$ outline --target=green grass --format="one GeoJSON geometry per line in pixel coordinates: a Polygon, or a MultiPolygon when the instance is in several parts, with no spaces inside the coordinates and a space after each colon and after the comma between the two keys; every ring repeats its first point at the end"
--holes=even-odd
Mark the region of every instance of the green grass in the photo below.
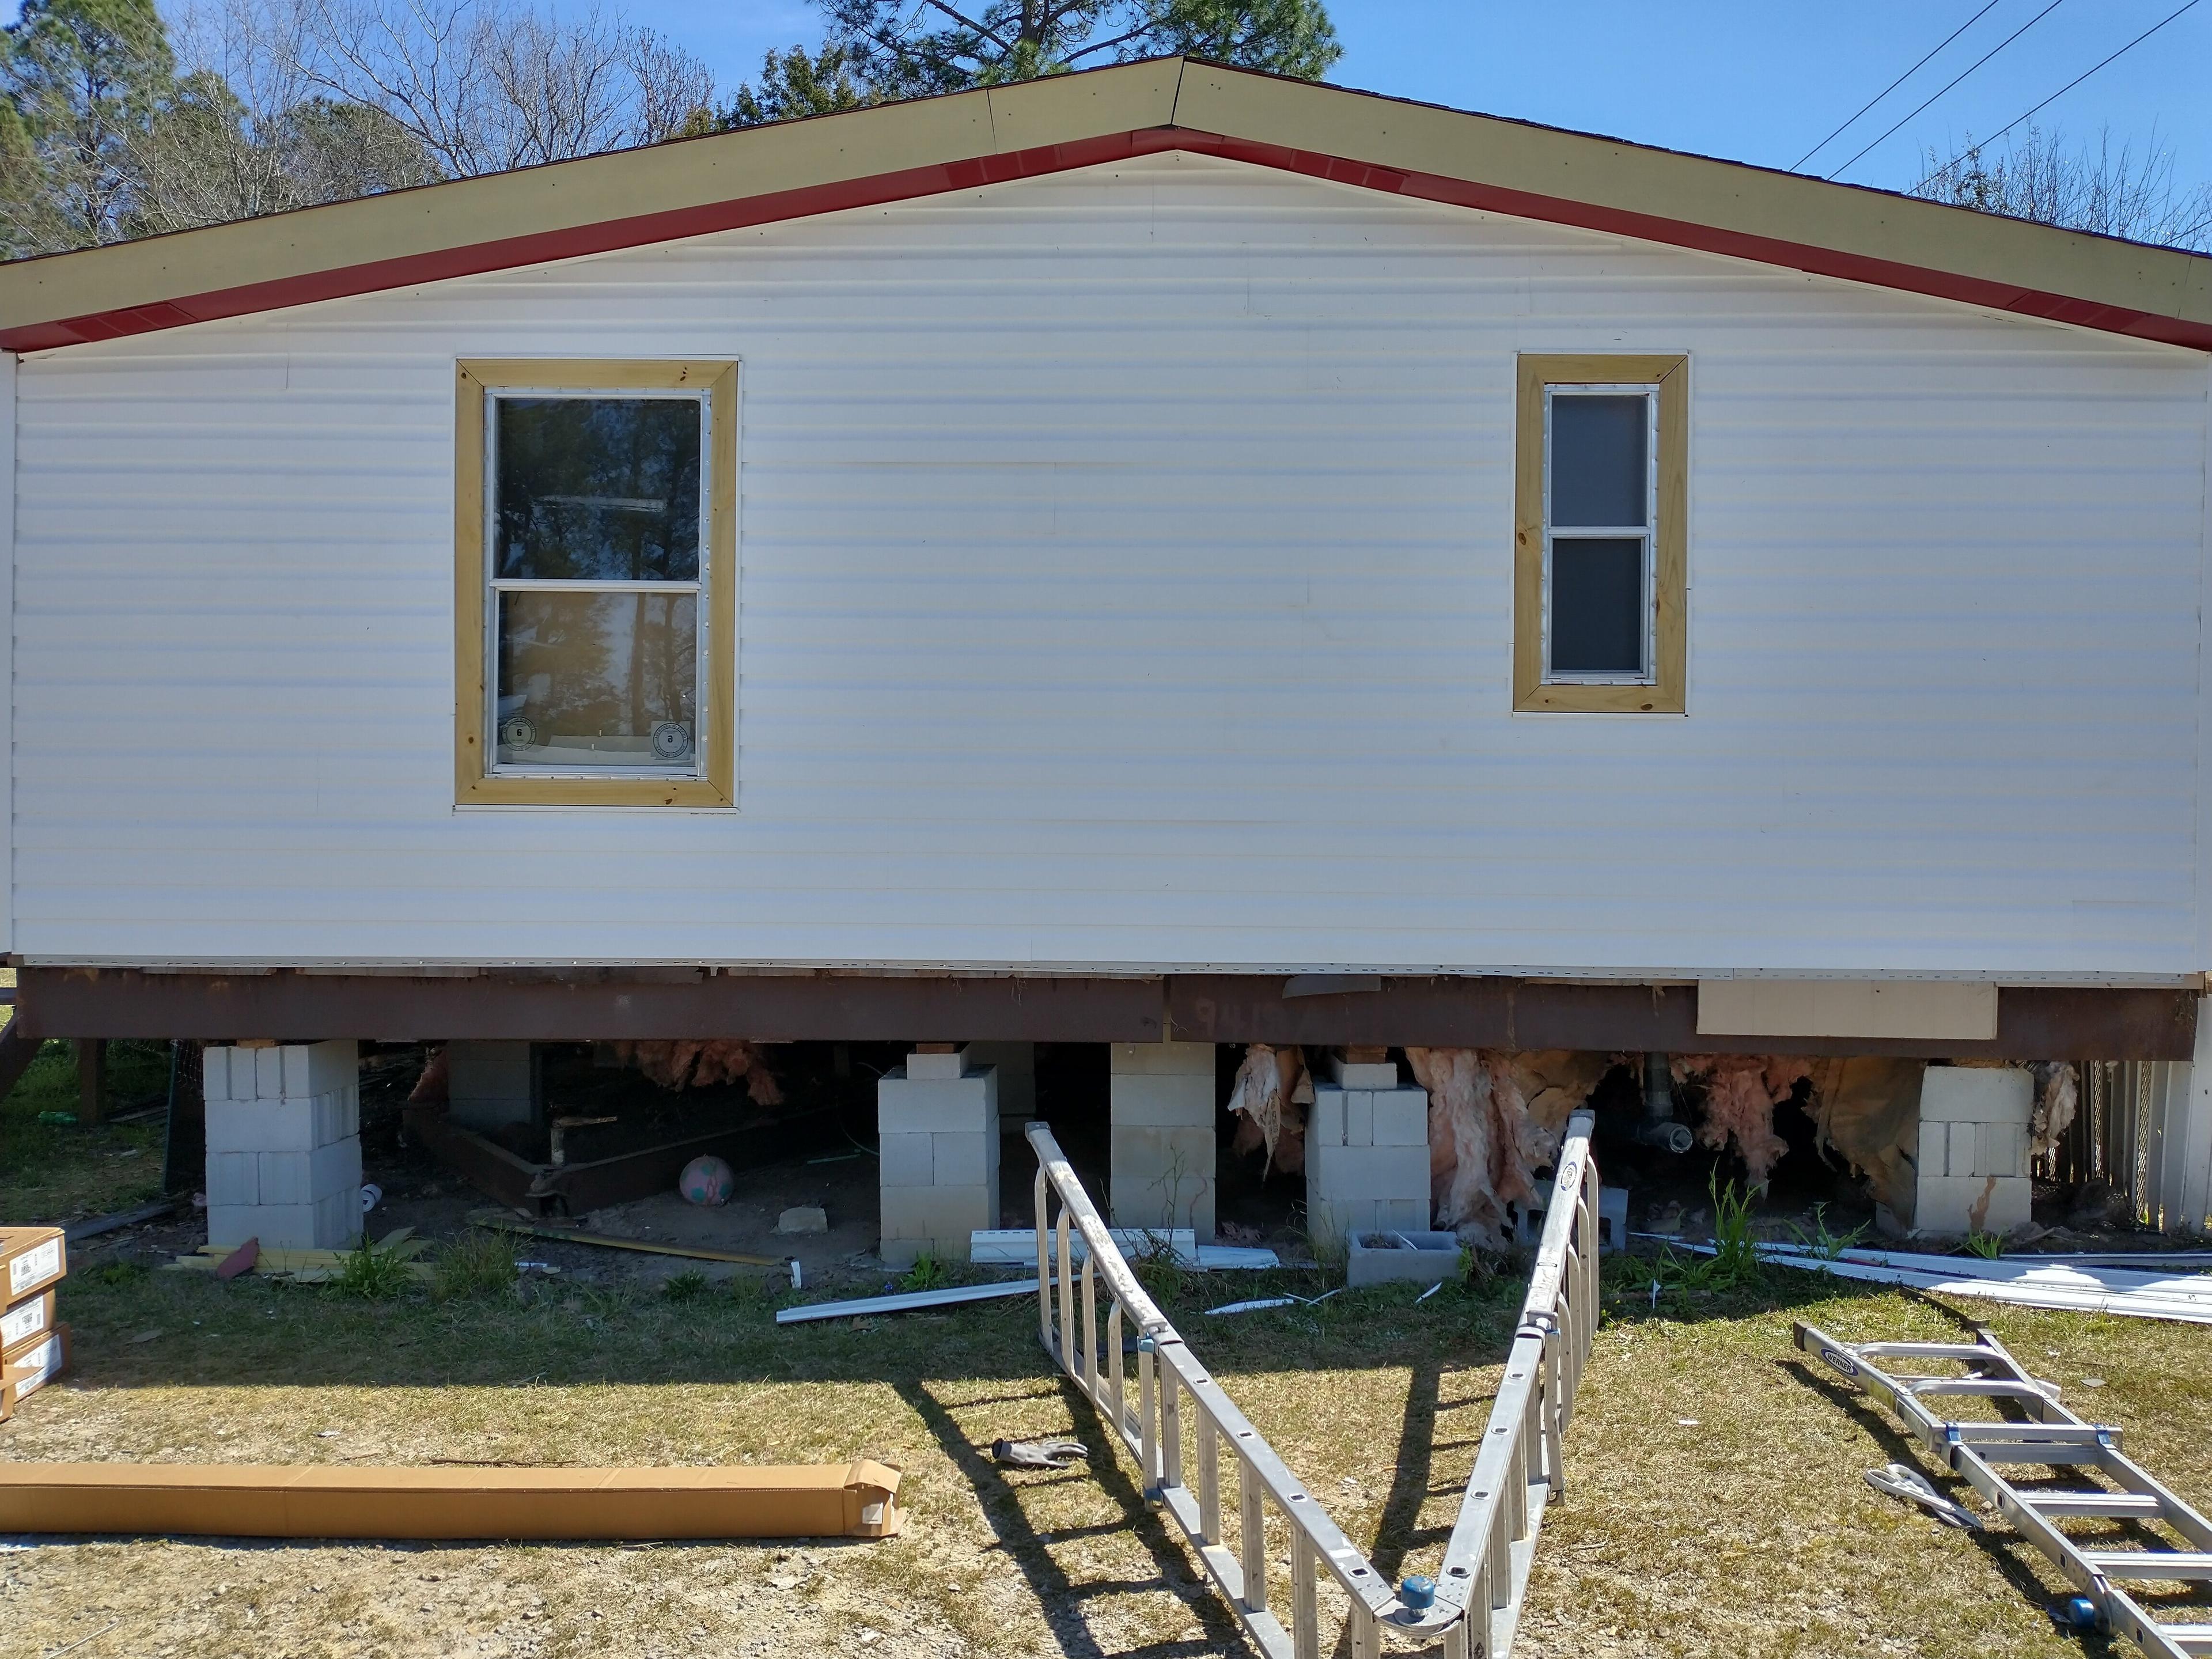
{"type": "MultiPolygon", "coordinates": [[[[79,1109],[77,1070],[72,1047],[66,1042],[47,1042],[0,1108],[0,1224],[58,1224],[129,1208],[161,1194],[164,1124],[160,1114],[124,1125],[41,1122],[40,1113],[76,1115],[79,1109]]],[[[169,1063],[167,1043],[118,1042],[107,1047],[107,1098],[111,1113],[166,1098],[169,1063]]]]}

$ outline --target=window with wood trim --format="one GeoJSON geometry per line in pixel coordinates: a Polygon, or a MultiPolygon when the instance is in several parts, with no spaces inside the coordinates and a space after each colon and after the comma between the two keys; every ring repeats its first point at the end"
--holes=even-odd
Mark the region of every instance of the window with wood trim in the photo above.
{"type": "Polygon", "coordinates": [[[729,362],[466,361],[457,365],[457,800],[467,804],[719,806],[734,802],[736,364],[729,362]]]}
{"type": "Polygon", "coordinates": [[[1517,711],[1680,714],[1684,712],[1686,574],[1687,360],[1685,356],[1522,356],[1518,363],[1516,410],[1514,708],[1517,711]]]}

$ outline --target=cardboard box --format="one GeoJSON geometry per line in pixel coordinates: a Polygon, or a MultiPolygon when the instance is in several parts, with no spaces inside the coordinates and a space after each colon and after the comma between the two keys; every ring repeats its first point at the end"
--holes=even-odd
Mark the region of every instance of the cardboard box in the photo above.
{"type": "Polygon", "coordinates": [[[69,1327],[59,1324],[44,1338],[32,1344],[21,1361],[0,1364],[0,1422],[14,1415],[22,1401],[62,1373],[67,1364],[69,1327]]]}
{"type": "Polygon", "coordinates": [[[897,1470],[861,1459],[845,1466],[634,1468],[289,1467],[0,1463],[0,1532],[444,1540],[889,1537],[901,1530],[897,1470]]]}
{"type": "Polygon", "coordinates": [[[51,1289],[40,1294],[9,1306],[0,1315],[0,1353],[7,1353],[54,1328],[56,1293],[51,1289]]]}
{"type": "Polygon", "coordinates": [[[66,1264],[63,1231],[53,1227],[0,1228],[0,1303],[11,1306],[46,1289],[64,1277],[66,1264]]]}

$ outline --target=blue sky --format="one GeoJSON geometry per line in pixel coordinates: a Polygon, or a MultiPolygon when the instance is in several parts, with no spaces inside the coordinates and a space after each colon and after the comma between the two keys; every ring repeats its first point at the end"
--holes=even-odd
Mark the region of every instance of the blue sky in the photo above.
{"type": "MultiPolygon", "coordinates": [[[[1983,7],[1985,0],[1328,0],[1346,53],[1328,78],[1345,85],[1785,167],[1983,7]]],[[[1902,188],[1918,179],[1928,148],[1953,153],[1969,136],[1993,132],[2180,6],[2183,0],[2061,0],[2055,9],[1843,175],[1854,181],[1902,188]]],[[[2114,142],[2157,140],[2174,155],[2179,184],[2212,180],[2212,0],[2200,4],[2061,100],[2038,118],[2086,140],[2109,125],[2114,142]]],[[[629,16],[660,28],[705,56],[732,84],[755,73],[765,48],[819,40],[819,16],[805,0],[630,0],[629,16]]],[[[1837,167],[2051,3],[2047,0],[1997,0],[1986,15],[1810,164],[1808,172],[1837,167]]]]}

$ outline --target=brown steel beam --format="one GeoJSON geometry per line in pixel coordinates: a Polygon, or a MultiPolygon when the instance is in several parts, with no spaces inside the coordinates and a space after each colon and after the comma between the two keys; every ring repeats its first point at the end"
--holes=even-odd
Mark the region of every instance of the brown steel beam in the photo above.
{"type": "Polygon", "coordinates": [[[697,969],[495,970],[468,977],[410,978],[281,971],[237,975],[26,967],[19,971],[35,1035],[300,1040],[349,1036],[381,1039],[476,1038],[545,1041],[711,1038],[908,1042],[916,1039],[1158,1041],[1161,1036],[1161,983],[1156,979],[712,975],[697,969]]]}
{"type": "Polygon", "coordinates": [[[1997,1037],[1988,1042],[1759,1038],[1750,1043],[1697,1035],[1695,987],[1602,985],[1476,976],[1179,975],[1141,979],[715,974],[699,969],[487,970],[470,977],[410,978],[279,971],[236,975],[25,967],[21,1021],[29,1036],[307,1040],[333,1036],[560,1041],[739,1037],[759,1041],[1008,1040],[1425,1045],[1696,1053],[1748,1046],[1778,1054],[2049,1060],[2188,1060],[2193,1051],[2197,999],[2186,989],[2029,987],[2001,989],[1997,1037]]]}

